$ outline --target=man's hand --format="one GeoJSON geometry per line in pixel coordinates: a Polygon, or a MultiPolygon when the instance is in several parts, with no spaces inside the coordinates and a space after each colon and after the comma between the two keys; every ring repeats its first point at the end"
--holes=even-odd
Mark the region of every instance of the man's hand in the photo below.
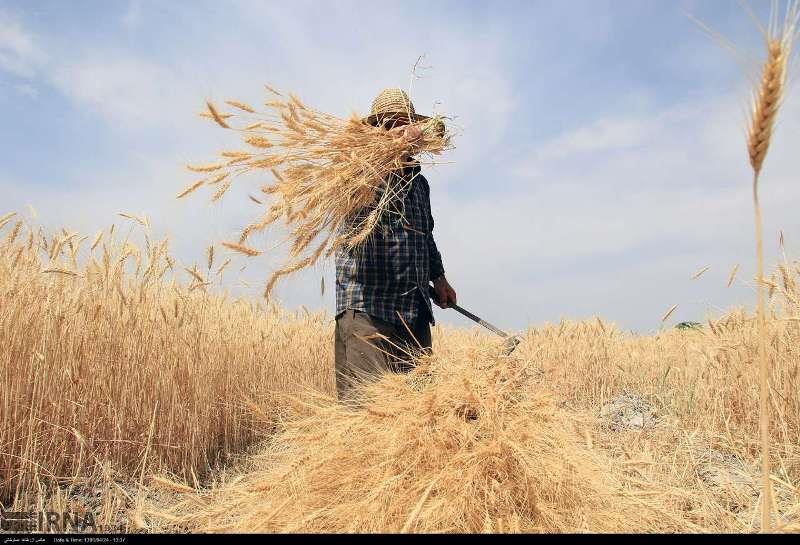
{"type": "Polygon", "coordinates": [[[414,124],[415,125],[408,125],[396,126],[388,131],[393,138],[402,138],[408,145],[413,147],[421,140],[423,133],[422,129],[418,125],[414,124]]]}
{"type": "Polygon", "coordinates": [[[456,292],[450,285],[445,276],[441,276],[436,279],[433,282],[435,294],[435,303],[442,308],[447,308],[452,304],[457,304],[456,292]]]}

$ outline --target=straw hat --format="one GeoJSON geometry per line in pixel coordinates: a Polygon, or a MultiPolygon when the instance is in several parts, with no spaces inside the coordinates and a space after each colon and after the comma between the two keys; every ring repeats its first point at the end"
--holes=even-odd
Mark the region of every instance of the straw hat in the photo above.
{"type": "Polygon", "coordinates": [[[407,119],[413,122],[423,121],[431,118],[416,113],[413,104],[406,93],[402,90],[398,88],[388,88],[380,92],[374,100],[372,104],[370,114],[364,121],[373,126],[386,119],[407,119]]]}

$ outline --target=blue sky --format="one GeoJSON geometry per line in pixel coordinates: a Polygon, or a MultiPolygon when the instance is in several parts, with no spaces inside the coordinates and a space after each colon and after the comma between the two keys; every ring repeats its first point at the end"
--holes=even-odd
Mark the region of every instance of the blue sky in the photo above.
{"type": "MultiPolygon", "coordinates": [[[[743,140],[748,88],[744,67],[686,17],[684,10],[705,21],[758,61],[761,36],[737,1],[409,2],[87,2],[6,1],[0,2],[0,102],[5,120],[0,135],[0,212],[36,210],[39,222],[91,232],[121,220],[118,211],[148,215],[154,233],[170,233],[175,254],[184,262],[202,261],[206,245],[230,238],[258,212],[245,196],[261,183],[250,179],[213,206],[201,194],[180,202],[173,196],[192,179],[183,164],[205,160],[233,140],[197,115],[206,99],[260,102],[264,82],[297,93],[306,103],[338,115],[365,111],[381,87],[409,87],[411,67],[421,54],[427,67],[411,89],[417,111],[450,114],[459,127],[455,150],[425,172],[431,184],[436,236],[448,275],[463,305],[500,326],[515,329],[542,322],[599,315],[624,327],[646,332],[658,328],[661,315],[673,304],[679,305],[670,322],[700,319],[735,305],[752,303],[753,245],[750,178],[743,140]],[[742,266],[736,285],[726,288],[727,274],[736,262],[742,266]],[[711,268],[696,281],[689,277],[704,265],[711,268]]],[[[790,150],[800,125],[800,96],[792,86],[763,177],[766,246],[772,264],[777,258],[777,230],[784,230],[787,254],[797,257],[800,246],[800,191],[790,150]]],[[[279,285],[276,293],[286,306],[333,309],[333,293],[319,294],[320,276],[333,287],[332,262],[279,285]]],[[[257,297],[276,257],[269,253],[227,279],[230,289],[257,297]]],[[[440,322],[466,323],[452,311],[437,311],[440,322]]],[[[753,10],[763,18],[770,3],[752,1],[753,10]]],[[[267,249],[276,241],[266,236],[257,242],[267,249]]]]}

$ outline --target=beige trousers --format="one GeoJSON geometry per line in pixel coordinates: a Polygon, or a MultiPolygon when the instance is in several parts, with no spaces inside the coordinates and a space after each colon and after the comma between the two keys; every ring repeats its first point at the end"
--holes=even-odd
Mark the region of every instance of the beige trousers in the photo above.
{"type": "Polygon", "coordinates": [[[335,363],[337,395],[340,400],[345,398],[356,384],[374,379],[381,374],[388,372],[406,372],[413,369],[413,357],[423,351],[431,352],[431,332],[428,311],[424,310],[414,325],[408,323],[411,333],[403,326],[387,322],[371,316],[361,311],[347,310],[336,317],[335,340],[335,363]]]}

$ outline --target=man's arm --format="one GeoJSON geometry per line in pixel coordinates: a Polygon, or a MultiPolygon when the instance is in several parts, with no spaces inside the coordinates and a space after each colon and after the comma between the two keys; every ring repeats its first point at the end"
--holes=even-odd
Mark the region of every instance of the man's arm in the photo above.
{"type": "Polygon", "coordinates": [[[431,212],[429,187],[426,187],[427,205],[429,220],[430,231],[427,238],[429,256],[430,276],[434,285],[435,295],[435,302],[442,308],[446,308],[451,304],[457,304],[456,293],[447,280],[444,275],[444,269],[441,255],[438,249],[433,236],[434,220],[431,212]]]}
{"type": "MultiPolygon", "coordinates": [[[[428,237],[428,246],[431,280],[434,280],[445,275],[444,269],[441,255],[431,232],[428,237]]],[[[430,219],[431,230],[432,232],[433,224],[433,218],[430,219]]]]}

